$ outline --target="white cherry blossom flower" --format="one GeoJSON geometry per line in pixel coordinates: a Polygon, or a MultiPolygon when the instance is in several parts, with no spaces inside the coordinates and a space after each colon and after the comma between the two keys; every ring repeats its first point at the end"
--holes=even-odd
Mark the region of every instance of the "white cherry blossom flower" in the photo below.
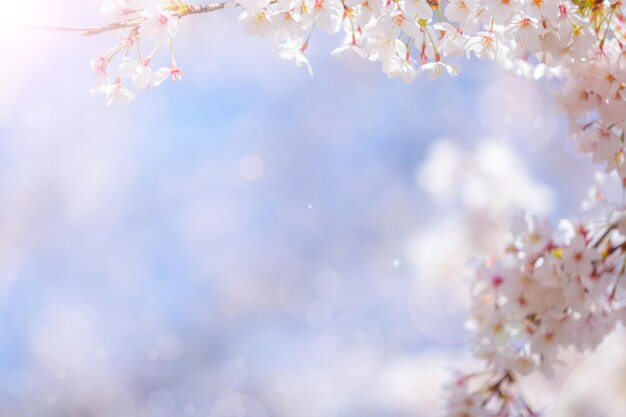
{"type": "Polygon", "coordinates": [[[100,8],[101,13],[108,18],[115,20],[119,19],[126,20],[131,15],[137,11],[136,9],[132,8],[128,0],[104,0],[100,8]]]}
{"type": "Polygon", "coordinates": [[[572,241],[567,247],[563,249],[563,253],[562,257],[563,261],[563,269],[566,274],[577,276],[589,277],[593,270],[593,262],[601,258],[598,252],[587,247],[584,238],[580,235],[576,235],[572,241]]]}
{"type": "Polygon", "coordinates": [[[97,84],[100,85],[109,82],[109,79],[107,71],[109,63],[109,59],[106,56],[100,55],[93,59],[90,63],[92,69],[96,77],[97,84]]]}
{"type": "Polygon", "coordinates": [[[528,15],[538,20],[544,18],[550,21],[554,22],[559,18],[561,7],[560,9],[561,0],[533,0],[529,2],[529,7],[525,8],[528,15]]]}
{"type": "Polygon", "coordinates": [[[368,58],[368,52],[359,42],[361,35],[357,33],[352,33],[346,35],[344,39],[343,45],[335,49],[331,53],[331,55],[336,57],[340,56],[349,51],[351,51],[362,58],[368,58]]]}
{"type": "Polygon", "coordinates": [[[118,81],[114,83],[109,83],[101,85],[91,90],[91,95],[96,96],[102,94],[106,96],[107,102],[106,101],[107,106],[111,106],[114,103],[119,103],[126,106],[130,104],[135,98],[135,95],[130,91],[121,85],[121,81],[118,81]]]}
{"type": "Polygon", "coordinates": [[[470,32],[474,30],[478,24],[477,15],[477,6],[475,0],[450,0],[448,4],[445,8],[444,14],[447,19],[453,22],[458,22],[461,29],[465,32],[470,32]]]}
{"type": "Polygon", "coordinates": [[[526,50],[533,53],[539,51],[540,47],[540,37],[544,31],[540,27],[539,21],[531,17],[521,15],[511,22],[511,23],[507,28],[508,35],[512,37],[526,50]]]}
{"type": "Polygon", "coordinates": [[[465,53],[465,47],[467,39],[460,30],[456,28],[452,25],[444,22],[445,23],[438,23],[433,25],[433,29],[443,32],[444,34],[439,43],[440,50],[444,56],[462,57],[465,53]]]}
{"type": "Polygon", "coordinates": [[[491,13],[496,24],[503,24],[507,23],[511,16],[519,10],[520,6],[519,2],[516,0],[488,0],[484,3],[491,13]]]}
{"type": "Polygon", "coordinates": [[[344,13],[344,9],[341,0],[315,0],[314,8],[315,18],[317,25],[322,30],[328,33],[335,33],[340,30],[344,13]]]}
{"type": "Polygon", "coordinates": [[[438,79],[445,71],[451,76],[457,76],[460,70],[458,66],[453,64],[447,63],[440,61],[426,63],[421,65],[417,71],[418,75],[424,72],[428,74],[429,78],[433,80],[438,79]]]}
{"type": "Polygon", "coordinates": [[[130,59],[132,58],[125,57],[122,61],[119,67],[119,75],[121,79],[130,78],[133,84],[133,87],[137,90],[142,90],[160,85],[167,76],[163,76],[163,70],[155,72],[148,66],[138,60],[130,59]]]}
{"type": "Polygon", "coordinates": [[[250,14],[249,12],[244,10],[240,15],[239,21],[245,22],[245,31],[248,35],[257,36],[265,36],[269,34],[272,28],[271,18],[264,12],[259,12],[254,14],[250,14]]]}
{"type": "Polygon", "coordinates": [[[409,83],[413,81],[417,74],[415,66],[406,45],[396,38],[390,45],[385,48],[385,52],[381,58],[383,65],[383,72],[389,76],[390,78],[395,77],[401,78],[405,83],[409,83]]]}
{"type": "Polygon", "coordinates": [[[288,60],[294,62],[298,66],[302,66],[306,68],[310,76],[313,76],[313,72],[310,64],[303,52],[297,41],[289,41],[283,44],[282,44],[277,47],[277,51],[281,59],[288,60]]]}
{"type": "Polygon", "coordinates": [[[174,16],[168,11],[161,7],[153,7],[145,10],[142,15],[145,20],[140,29],[141,33],[147,37],[151,38],[155,38],[158,43],[167,43],[176,35],[178,28],[178,18],[174,16]]]}
{"type": "Polygon", "coordinates": [[[426,0],[405,0],[404,5],[404,10],[406,14],[409,18],[414,19],[417,15],[417,18],[427,21],[430,20],[433,15],[433,11],[431,7],[426,0]]]}
{"type": "Polygon", "coordinates": [[[473,52],[479,58],[493,60],[497,62],[502,62],[504,59],[504,50],[500,43],[496,38],[494,34],[489,32],[477,32],[477,34],[469,39],[466,44],[466,51],[473,52]]]}

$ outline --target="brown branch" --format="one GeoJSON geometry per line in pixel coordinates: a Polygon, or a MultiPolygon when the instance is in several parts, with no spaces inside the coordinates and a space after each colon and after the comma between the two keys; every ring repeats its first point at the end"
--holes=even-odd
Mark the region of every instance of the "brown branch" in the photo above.
{"type": "Polygon", "coordinates": [[[215,3],[217,4],[212,4],[196,6],[189,6],[185,13],[180,15],[179,17],[183,17],[188,15],[208,13],[225,8],[226,3],[215,3]]]}
{"type": "MultiPolygon", "coordinates": [[[[107,25],[99,26],[82,26],[60,25],[45,25],[20,27],[19,29],[46,30],[72,32],[80,32],[84,36],[92,36],[116,30],[132,28],[140,25],[145,21],[141,17],[123,22],[115,22],[107,25]]],[[[193,6],[195,5],[186,5],[182,8],[174,11],[174,16],[180,18],[195,14],[203,14],[219,10],[225,8],[226,2],[212,4],[193,6]]]]}

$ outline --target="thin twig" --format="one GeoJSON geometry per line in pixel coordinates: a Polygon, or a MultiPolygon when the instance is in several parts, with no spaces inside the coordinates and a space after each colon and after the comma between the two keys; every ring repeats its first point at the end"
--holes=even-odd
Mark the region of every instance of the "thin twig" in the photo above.
{"type": "Polygon", "coordinates": [[[40,25],[22,26],[16,27],[16,29],[33,30],[45,30],[71,32],[81,32],[83,36],[91,36],[111,31],[130,28],[138,26],[143,21],[137,20],[131,20],[133,21],[121,22],[117,22],[102,26],[82,26],[60,25],[40,25]]]}

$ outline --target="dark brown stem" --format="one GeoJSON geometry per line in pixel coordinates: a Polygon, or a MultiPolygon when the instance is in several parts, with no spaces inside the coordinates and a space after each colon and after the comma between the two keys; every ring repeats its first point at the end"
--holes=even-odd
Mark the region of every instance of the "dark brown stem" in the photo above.
{"type": "Polygon", "coordinates": [[[617,225],[614,223],[610,224],[609,224],[604,232],[600,237],[596,239],[595,243],[594,243],[589,246],[596,248],[603,242],[605,238],[609,235],[611,231],[615,229],[617,225]]]}
{"type": "Polygon", "coordinates": [[[619,249],[626,250],[626,242],[625,242],[621,244],[610,248],[605,252],[603,254],[603,258],[605,259],[607,258],[619,249]]]}

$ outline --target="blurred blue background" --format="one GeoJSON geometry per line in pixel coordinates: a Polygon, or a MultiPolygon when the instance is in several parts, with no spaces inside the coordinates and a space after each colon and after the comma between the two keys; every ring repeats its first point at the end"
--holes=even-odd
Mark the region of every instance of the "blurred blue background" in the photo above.
{"type": "MultiPolygon", "coordinates": [[[[307,51],[316,76],[274,57],[270,41],[245,36],[233,10],[184,19],[176,42],[177,60],[186,75],[183,81],[140,94],[131,107],[108,107],[87,93],[94,83],[88,60],[115,43],[115,34],[88,38],[73,34],[0,29],[3,65],[0,74],[0,400],[1,416],[117,417],[182,415],[255,417],[342,416],[436,416],[442,387],[452,366],[464,366],[470,358],[462,326],[467,298],[461,283],[468,257],[495,253],[505,239],[508,219],[517,209],[528,208],[548,214],[575,213],[586,186],[591,166],[562,152],[565,130],[542,86],[507,76],[487,63],[467,62],[461,77],[433,82],[424,77],[409,86],[381,75],[377,66],[355,57],[330,58],[329,52],[340,41],[316,32],[307,51]]],[[[23,2],[23,17],[38,22],[99,24],[98,1],[81,1],[23,2]]]]}

